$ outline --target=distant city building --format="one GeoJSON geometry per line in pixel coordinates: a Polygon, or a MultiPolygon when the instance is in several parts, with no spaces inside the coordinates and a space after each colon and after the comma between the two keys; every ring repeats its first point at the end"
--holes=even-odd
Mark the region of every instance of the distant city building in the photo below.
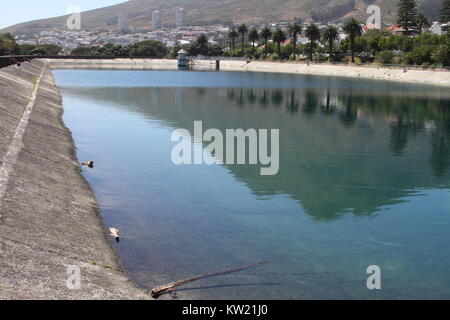
{"type": "Polygon", "coordinates": [[[125,14],[121,14],[118,18],[118,31],[121,32],[127,32],[129,31],[128,20],[128,16],[125,14]]]}
{"type": "Polygon", "coordinates": [[[152,26],[153,30],[156,30],[161,29],[162,26],[161,21],[161,15],[159,10],[157,10],[152,13],[152,26]]]}
{"type": "Polygon", "coordinates": [[[186,12],[184,8],[179,8],[176,13],[176,26],[179,27],[184,27],[186,24],[186,12]]]}

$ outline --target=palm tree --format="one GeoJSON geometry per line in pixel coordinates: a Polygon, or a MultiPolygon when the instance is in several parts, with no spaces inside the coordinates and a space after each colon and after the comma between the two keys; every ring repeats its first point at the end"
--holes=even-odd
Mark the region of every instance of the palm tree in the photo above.
{"type": "Polygon", "coordinates": [[[238,28],[238,32],[241,34],[242,38],[242,53],[244,53],[244,45],[245,33],[249,32],[248,31],[248,29],[246,25],[247,24],[241,24],[238,28]]]}
{"type": "Polygon", "coordinates": [[[310,40],[310,59],[312,62],[313,58],[313,53],[315,42],[320,39],[320,31],[318,27],[318,26],[313,23],[312,23],[306,28],[305,33],[306,37],[310,40]]]}
{"type": "Polygon", "coordinates": [[[272,34],[271,30],[267,27],[265,27],[261,32],[261,37],[264,38],[265,46],[265,58],[267,57],[268,45],[268,41],[272,34]]]}
{"type": "Polygon", "coordinates": [[[420,35],[422,32],[423,27],[428,26],[426,27],[431,27],[432,23],[431,23],[430,19],[429,19],[423,14],[421,13],[417,15],[416,22],[418,27],[418,31],[420,35]]]}
{"type": "Polygon", "coordinates": [[[276,44],[277,42],[278,50],[278,57],[280,60],[281,52],[281,43],[285,41],[286,41],[286,35],[284,31],[282,29],[278,28],[274,33],[273,35],[273,39],[276,44]]]}
{"type": "Polygon", "coordinates": [[[229,37],[231,41],[231,50],[234,50],[235,48],[235,40],[238,36],[238,34],[235,29],[231,29],[229,33],[229,37]]]}
{"type": "Polygon", "coordinates": [[[250,30],[248,37],[249,39],[252,43],[252,54],[254,57],[255,51],[255,43],[259,38],[259,34],[258,30],[254,27],[250,30]]]}
{"type": "Polygon", "coordinates": [[[362,29],[361,25],[362,23],[354,18],[351,18],[345,22],[343,26],[343,30],[350,38],[351,47],[352,63],[355,63],[354,55],[355,53],[355,41],[356,37],[361,35],[362,33],[362,29]]]}
{"type": "Polygon", "coordinates": [[[289,26],[289,32],[292,37],[294,49],[294,60],[296,60],[296,53],[297,35],[300,34],[301,34],[302,29],[301,25],[297,23],[294,23],[289,26]]]}
{"type": "Polygon", "coordinates": [[[329,47],[329,60],[331,60],[332,53],[333,49],[333,42],[339,38],[339,33],[337,28],[333,26],[328,26],[328,27],[324,29],[322,33],[322,37],[323,41],[328,43],[329,47]]]}

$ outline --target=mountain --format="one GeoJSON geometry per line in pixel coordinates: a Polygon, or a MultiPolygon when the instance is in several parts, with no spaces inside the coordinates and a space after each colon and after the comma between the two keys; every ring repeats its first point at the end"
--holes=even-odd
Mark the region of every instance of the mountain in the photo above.
{"type": "MultiPolygon", "coordinates": [[[[160,10],[163,26],[171,26],[175,25],[176,10],[181,7],[185,8],[187,12],[187,24],[191,25],[257,23],[257,24],[281,21],[290,21],[297,18],[319,22],[326,22],[339,21],[349,16],[355,15],[362,19],[367,18],[366,10],[369,5],[375,4],[381,7],[382,23],[390,23],[395,21],[396,1],[388,0],[131,0],[124,3],[94,10],[83,12],[82,17],[82,29],[88,31],[113,30],[117,29],[117,17],[123,14],[127,15],[130,28],[137,31],[151,30],[151,19],[153,11],[160,10]]],[[[66,23],[68,15],[59,17],[28,22],[15,25],[2,30],[0,32],[11,32],[15,34],[25,34],[31,36],[41,31],[54,30],[67,30],[66,23]]],[[[422,11],[433,18],[437,17],[442,0],[419,0],[418,2],[422,11]]]]}

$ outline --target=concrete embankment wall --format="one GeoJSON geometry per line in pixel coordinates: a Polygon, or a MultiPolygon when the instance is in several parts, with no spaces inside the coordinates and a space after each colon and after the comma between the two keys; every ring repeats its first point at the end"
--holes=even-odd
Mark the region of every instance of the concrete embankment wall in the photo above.
{"type": "Polygon", "coordinates": [[[25,63],[20,67],[12,66],[0,70],[0,299],[145,299],[149,297],[131,281],[120,265],[101,219],[97,203],[90,187],[81,174],[70,131],[63,125],[61,99],[49,66],[45,61],[34,60],[30,63],[25,63]],[[80,269],[80,288],[73,287],[69,272],[80,269]]]}
{"type": "MultiPolygon", "coordinates": [[[[220,65],[220,69],[224,71],[270,72],[281,73],[307,74],[311,75],[347,77],[373,79],[428,84],[446,86],[450,86],[450,71],[419,70],[409,70],[405,73],[403,69],[393,68],[354,66],[322,64],[312,64],[308,65],[303,62],[294,63],[286,62],[253,61],[249,63],[242,61],[221,61],[220,65]]],[[[98,60],[68,59],[50,59],[46,60],[55,68],[62,69],[106,69],[151,70],[163,69],[170,70],[178,70],[177,61],[173,59],[136,59],[120,58],[122,59],[98,60]]],[[[195,61],[194,70],[215,70],[215,61],[195,61]]]]}
{"type": "Polygon", "coordinates": [[[118,58],[116,59],[49,59],[45,59],[53,68],[58,69],[109,69],[118,70],[122,69],[131,70],[144,70],[161,69],[178,70],[178,64],[176,60],[166,59],[140,59],[118,58]]]}

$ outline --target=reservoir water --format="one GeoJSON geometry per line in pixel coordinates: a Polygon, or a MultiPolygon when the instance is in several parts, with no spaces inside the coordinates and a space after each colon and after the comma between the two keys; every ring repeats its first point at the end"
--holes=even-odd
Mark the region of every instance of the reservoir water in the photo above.
{"type": "Polygon", "coordinates": [[[65,123],[73,133],[80,161],[95,160],[95,169],[83,171],[99,202],[105,225],[119,228],[123,237],[116,246],[124,267],[138,284],[147,288],[204,273],[266,261],[268,265],[242,272],[198,281],[178,289],[177,297],[183,299],[450,299],[450,91],[446,88],[357,79],[333,78],[283,74],[222,72],[55,70],[54,74],[63,98],[65,123]],[[194,121],[202,120],[204,129],[280,129],[280,166],[277,176],[260,176],[260,165],[175,165],[171,160],[171,150],[178,143],[171,141],[172,132],[179,127],[193,131],[194,121]],[[381,290],[367,289],[367,268],[373,264],[381,269],[381,290]]]}

